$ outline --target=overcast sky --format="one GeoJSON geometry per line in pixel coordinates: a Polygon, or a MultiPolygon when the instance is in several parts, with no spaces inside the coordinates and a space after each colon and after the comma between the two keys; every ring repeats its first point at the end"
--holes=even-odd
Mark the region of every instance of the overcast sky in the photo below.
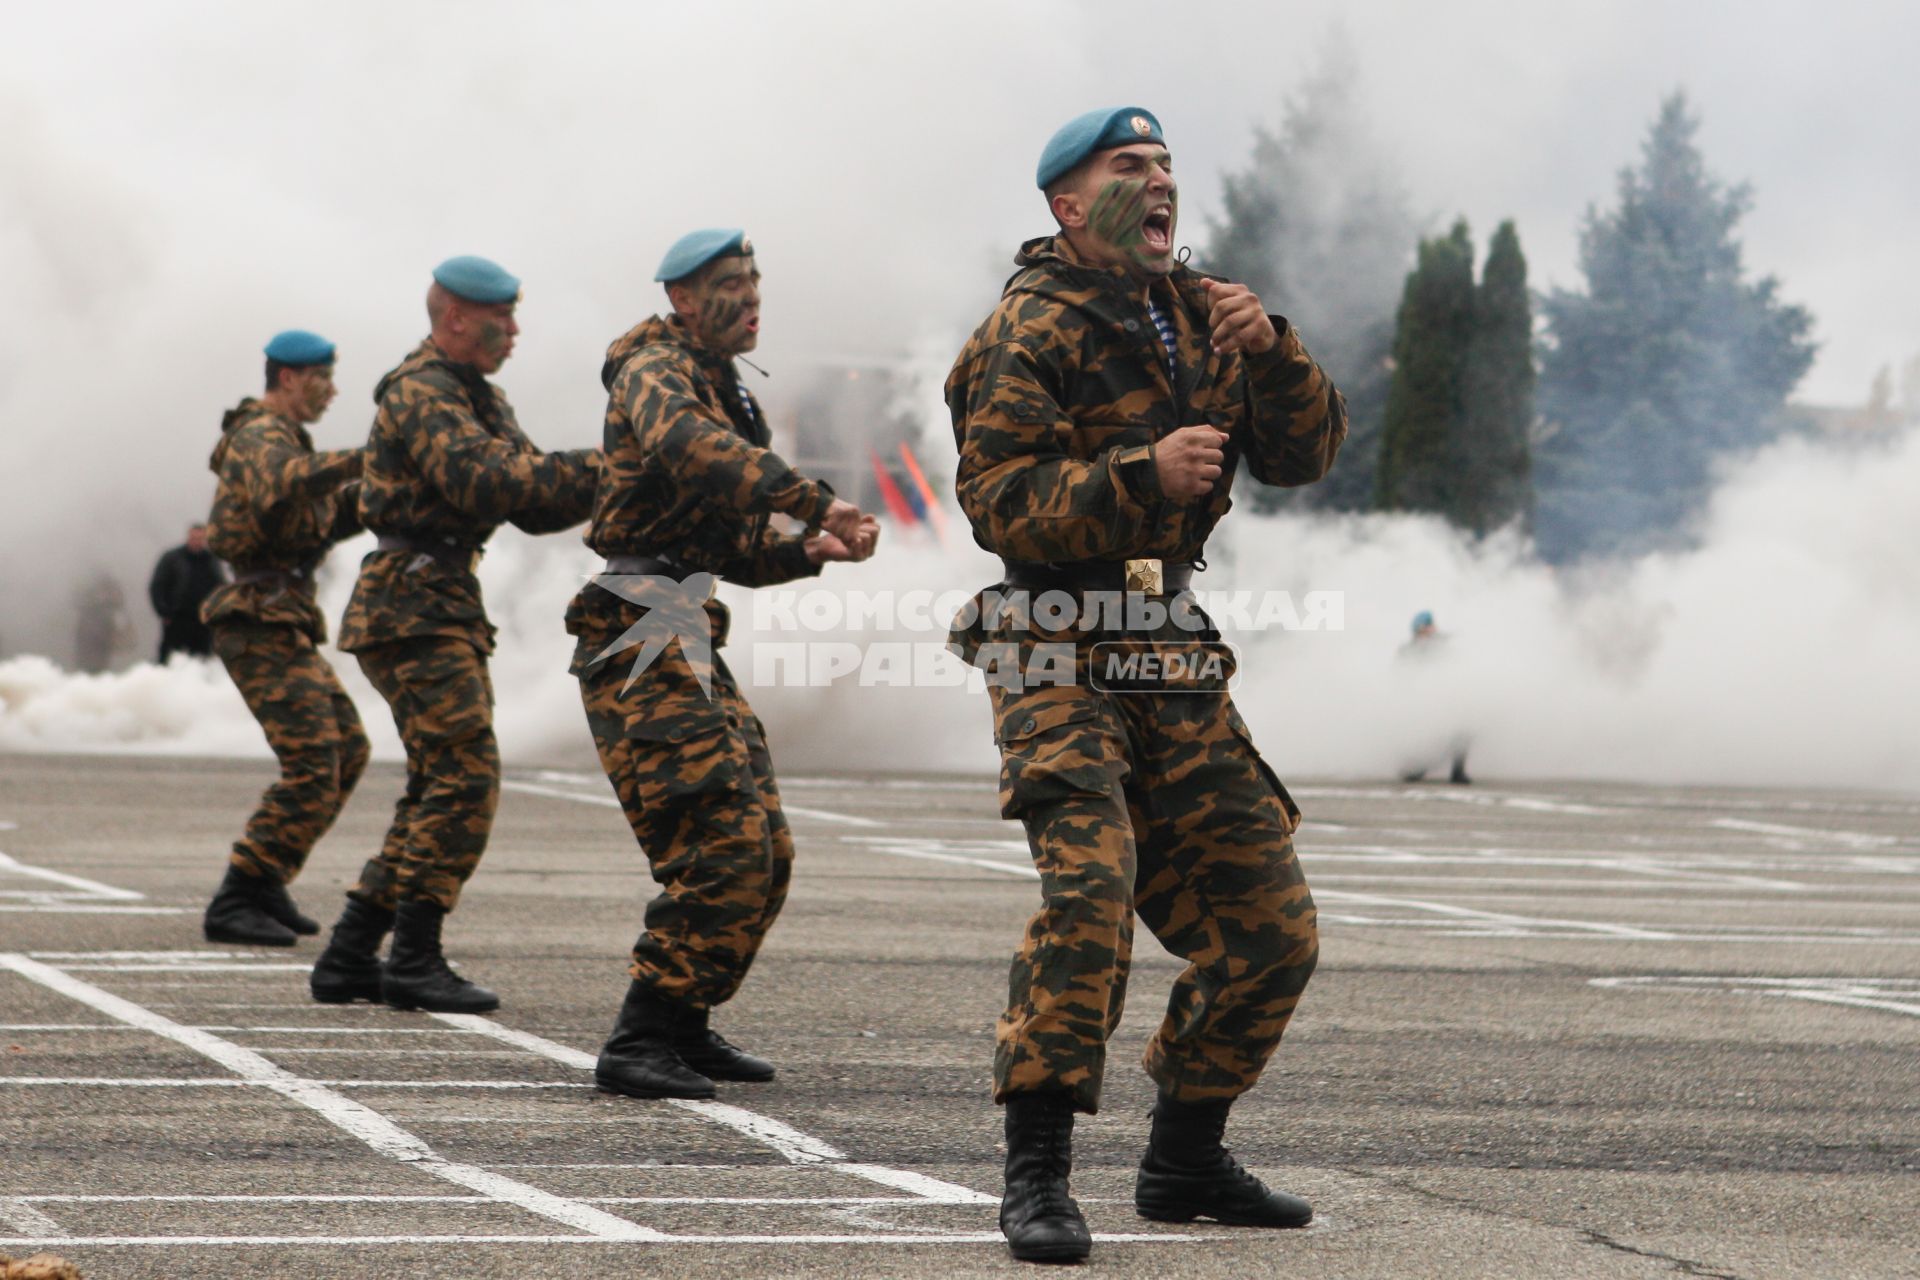
{"type": "Polygon", "coordinates": [[[1920,4],[1453,1],[1449,3],[898,3],[329,3],[9,4],[0,60],[0,443],[0,544],[38,551],[0,570],[13,603],[68,584],[83,560],[120,565],[129,580],[209,502],[205,460],[222,410],[258,387],[262,342],[281,327],[315,328],[339,342],[341,399],[314,434],[324,448],[363,441],[373,383],[421,337],[429,267],[455,252],[491,255],[526,280],[522,342],[502,378],[535,442],[552,447],[598,443],[604,345],[660,303],[651,273],[672,238],[697,225],[746,225],[766,271],[765,389],[778,406],[782,371],[819,358],[887,358],[913,347],[935,375],[993,299],[1015,244],[1050,227],[1030,177],[1040,147],[1057,124],[1091,105],[1141,103],[1163,118],[1183,185],[1182,242],[1203,246],[1223,173],[1245,163],[1255,122],[1272,123],[1340,25],[1352,50],[1372,127],[1436,231],[1464,212],[1482,239],[1502,217],[1517,219],[1536,285],[1576,285],[1576,230],[1589,204],[1607,201],[1668,90],[1690,92],[1713,171],[1755,187],[1746,261],[1815,313],[1822,351],[1801,398],[1859,403],[1876,369],[1919,353],[1919,168],[1898,142],[1898,121],[1920,119],[1920,4]]]}
{"type": "MultiPolygon", "coordinates": [[[[841,3],[825,4],[80,4],[11,6],[0,74],[7,137],[0,225],[10,266],[37,254],[41,304],[60,291],[170,284],[216,255],[228,296],[191,299],[228,308],[254,330],[293,324],[381,337],[380,362],[414,329],[423,266],[456,251],[492,253],[528,279],[531,364],[542,324],[605,313],[607,336],[653,300],[649,268],[676,231],[714,221],[747,223],[775,280],[768,343],[880,345],[925,318],[974,313],[984,267],[1045,222],[1028,177],[1041,142],[1063,117],[1091,104],[1139,101],[1162,115],[1183,176],[1186,239],[1201,241],[1223,169],[1242,162],[1253,121],[1271,121],[1338,19],[1349,34],[1377,135],[1403,160],[1408,192],[1439,221],[1464,211],[1482,234],[1503,216],[1517,217],[1537,283],[1573,284],[1577,220],[1631,158],[1663,92],[1683,85],[1694,98],[1711,167],[1757,193],[1745,231],[1749,262],[1814,311],[1824,350],[1802,391],[1814,400],[1860,399],[1876,367],[1920,352],[1911,281],[1920,273],[1920,169],[1898,142],[1897,121],[1920,119],[1920,6],[1903,3],[1533,3],[1528,0],[1329,4],[841,3]]],[[[10,337],[38,322],[16,305],[4,320],[10,337]]]]}

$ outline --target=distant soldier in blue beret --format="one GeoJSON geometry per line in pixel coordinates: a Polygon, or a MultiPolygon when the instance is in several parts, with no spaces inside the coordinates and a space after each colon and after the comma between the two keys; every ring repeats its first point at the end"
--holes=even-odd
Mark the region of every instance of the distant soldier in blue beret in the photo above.
{"type": "Polygon", "coordinates": [[[442,954],[441,927],[485,850],[498,801],[500,762],[492,725],[493,694],[488,661],[495,642],[474,571],[484,543],[504,521],[531,533],[558,532],[582,521],[591,507],[600,454],[590,448],[543,454],[522,432],[504,393],[487,379],[512,355],[520,281],[486,258],[455,257],[436,267],[426,300],[432,334],[376,386],[377,413],[367,447],[359,512],[379,544],[364,560],[342,623],[340,640],[390,707],[407,754],[408,781],[383,847],[365,866],[309,983],[315,999],[325,1002],[373,999],[399,1008],[478,1013],[498,1007],[498,996],[454,973],[442,954]],[[390,927],[394,943],[383,967],[376,953],[390,927]]]}
{"type": "Polygon", "coordinates": [[[735,1047],[710,1028],[711,1012],[735,995],[786,897],[795,852],[761,726],[718,650],[728,631],[728,610],[709,593],[714,579],[755,587],[812,577],[829,561],[862,560],[873,552],[878,523],[773,453],[767,417],[739,379],[734,359],[758,345],[761,279],[751,242],[739,228],[691,232],[668,250],[656,274],[671,302],[671,313],[645,320],[611,343],[601,374],[609,394],[604,440],[606,464],[586,542],[606,559],[606,577],[588,584],[568,607],[567,627],[579,640],[572,666],[603,767],[662,890],[646,909],[644,931],[632,950],[629,989],[595,1071],[601,1089],[637,1097],[710,1098],[717,1082],[771,1080],[774,1066],[735,1047]],[[636,653],[621,642],[639,626],[677,613],[708,634],[711,644],[636,653]],[[805,532],[779,532],[774,517],[788,517],[805,532]]]}
{"type": "Polygon", "coordinates": [[[234,581],[213,591],[202,608],[216,651],[280,761],[281,777],[267,789],[231,854],[226,876],[204,915],[204,934],[211,942],[292,947],[298,935],[318,934],[319,924],[298,911],[286,890],[345,804],[369,759],[369,743],[354,705],[322,652],[327,627],[315,600],[315,574],[331,545],[360,531],[357,501],[362,449],[315,451],[308,429],[334,400],[335,345],[308,330],[289,330],[266,344],[266,392],[228,411],[209,464],[218,478],[207,542],[234,570],[234,581]]]}
{"type": "Polygon", "coordinates": [[[1326,475],[1347,432],[1343,401],[1285,319],[1271,316],[1247,287],[1191,270],[1176,253],[1178,185],[1159,119],[1143,107],[1092,110],[1063,126],[1045,146],[1035,175],[1058,232],[1023,244],[1001,301],[960,353],[945,388],[959,452],[957,495],[980,544],[1003,557],[1004,577],[990,593],[1076,599],[1075,626],[1040,634],[985,594],[955,622],[951,645],[989,673],[1004,815],[1022,821],[1043,889],[1014,966],[994,1057],[994,1099],[1006,1106],[1007,1165],[1000,1224],[1015,1258],[1063,1263],[1087,1257],[1091,1237],[1069,1190],[1073,1118],[1100,1106],[1107,1041],[1121,1017],[1135,916],[1188,968],[1177,980],[1144,1062],[1159,1092],[1135,1187],[1136,1211],[1155,1220],[1303,1227],[1312,1208],[1245,1172],[1221,1144],[1230,1105],[1254,1084],[1278,1044],[1318,958],[1314,906],[1290,842],[1299,811],[1259,754],[1226,689],[1228,670],[1189,589],[1241,461],[1256,482],[1289,487],[1326,475]],[[1034,654],[1063,634],[1073,660],[1070,680],[1024,659],[1009,675],[1004,653],[1034,654]],[[1120,619],[1098,607],[1100,596],[1125,601],[1120,619]]]}

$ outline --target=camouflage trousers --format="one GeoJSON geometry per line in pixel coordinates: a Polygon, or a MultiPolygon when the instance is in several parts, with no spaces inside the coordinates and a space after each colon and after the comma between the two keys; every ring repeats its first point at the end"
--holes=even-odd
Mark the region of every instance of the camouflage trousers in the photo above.
{"type": "Polygon", "coordinates": [[[331,826],[364,771],[371,748],[353,703],[311,638],[300,629],[283,625],[235,622],[213,627],[214,648],[278,758],[282,776],[266,789],[241,838],[233,845],[230,864],[247,875],[291,883],[302,869],[316,842],[331,826]]]}
{"type": "Polygon", "coordinates": [[[1002,755],[1002,815],[1021,819],[1042,881],[1042,903],[1011,966],[1009,1004],[998,1025],[994,1072],[996,1102],[1018,1092],[1065,1088],[1084,1112],[1098,1110],[1107,1040],[1121,1021],[1136,914],[1171,953],[1187,961],[1145,1054],[1144,1067],[1163,1092],[1182,1101],[1233,1098],[1252,1087],[1281,1038],[1318,958],[1316,911],[1290,842],[1299,812],[1253,746],[1244,723],[1225,693],[1112,693],[1080,685],[1027,690],[992,688],[997,739],[1002,755]]]}
{"type": "Polygon", "coordinates": [[[633,949],[629,973],[665,999],[703,1009],[722,1004],[737,992],[787,896],[794,856],[791,832],[783,813],[763,728],[717,654],[711,669],[711,701],[704,696],[675,648],[649,667],[623,694],[629,664],[611,661],[580,673],[582,699],[600,760],[661,891],[646,907],[643,931],[633,949]]]}
{"type": "Polygon", "coordinates": [[[407,783],[381,850],[364,867],[349,895],[384,909],[401,900],[428,899],[451,911],[483,855],[498,804],[501,763],[492,726],[493,692],[486,655],[467,639],[429,636],[399,640],[357,652],[361,669],[388,704],[407,756],[407,783]]]}

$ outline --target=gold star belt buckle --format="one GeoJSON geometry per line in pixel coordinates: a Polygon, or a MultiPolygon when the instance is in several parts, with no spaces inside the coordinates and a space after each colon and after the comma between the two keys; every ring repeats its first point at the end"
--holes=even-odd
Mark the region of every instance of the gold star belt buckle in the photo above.
{"type": "Polygon", "coordinates": [[[1156,558],[1130,559],[1125,562],[1125,590],[1129,592],[1139,592],[1151,595],[1164,594],[1163,562],[1156,558]]]}

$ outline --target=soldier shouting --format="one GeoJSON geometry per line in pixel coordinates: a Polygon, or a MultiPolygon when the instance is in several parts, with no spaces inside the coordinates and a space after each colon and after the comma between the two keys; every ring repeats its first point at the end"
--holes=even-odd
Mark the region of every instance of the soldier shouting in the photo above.
{"type": "Polygon", "coordinates": [[[381,852],[367,862],[310,980],[315,1000],[383,1000],[394,1007],[478,1013],[498,1007],[497,995],[454,974],[442,954],[441,927],[484,852],[498,801],[500,763],[492,726],[493,694],[487,662],[495,642],[474,569],[484,543],[503,521],[532,533],[556,532],[584,520],[591,507],[599,457],[595,449],[542,453],[522,433],[503,391],[487,380],[513,352],[520,281],[489,260],[459,256],[436,267],[426,301],[432,334],[375,387],[378,410],[367,447],[360,514],[379,546],[365,558],[343,620],[340,648],[354,653],[368,679],[389,705],[407,754],[407,784],[381,852]],[[384,967],[376,952],[389,927],[394,941],[384,967]]]}
{"type": "Polygon", "coordinates": [[[1196,639],[1171,627],[1206,540],[1225,510],[1237,460],[1262,484],[1298,486],[1326,474],[1346,433],[1343,402],[1284,319],[1269,317],[1249,289],[1187,269],[1173,254],[1178,192],[1160,125],[1151,112],[1131,107],[1090,112],[1065,125],[1046,146],[1036,175],[1060,232],[1023,245],[1001,301],[960,353],[945,389],[960,452],[957,493],[979,543],[1006,561],[1000,595],[1060,593],[1084,607],[1046,633],[1039,612],[1003,611],[984,597],[955,624],[954,647],[981,666],[989,653],[1066,646],[1074,671],[1068,680],[990,679],[1005,816],[1022,820],[1042,883],[1042,903],[1012,968],[1009,1004],[996,1031],[995,1099],[1006,1106],[1007,1168],[1000,1225],[1018,1259],[1075,1262],[1089,1253],[1089,1233],[1068,1188],[1074,1113],[1098,1110],[1106,1041],[1121,1018],[1135,913],[1170,951],[1187,961],[1144,1060],[1159,1092],[1136,1185],[1136,1209],[1149,1218],[1281,1227],[1305,1225],[1312,1213],[1305,1201],[1266,1189],[1220,1145],[1230,1104],[1254,1083],[1279,1040],[1318,956],[1314,908],[1290,842],[1299,812],[1259,755],[1223,687],[1125,687],[1098,679],[1097,642],[1176,647],[1196,639]],[[1093,595],[1126,593],[1129,632],[1091,609],[1093,595]]]}
{"type": "Polygon", "coordinates": [[[314,597],[314,574],[331,544],[360,531],[357,509],[361,448],[316,452],[307,428],[322,416],[334,397],[335,346],[317,334],[290,329],[266,344],[266,394],[245,399],[227,414],[209,465],[219,478],[208,533],[209,546],[234,569],[234,581],[215,589],[201,609],[216,651],[262,729],[280,764],[281,776],[265,793],[231,855],[225,879],[204,914],[204,934],[212,942],[292,947],[297,936],[318,934],[319,924],[299,912],[285,888],[299,874],[319,837],[331,826],[367,765],[370,747],[356,709],[320,649],[327,629],[314,597]]]}
{"type": "Polygon", "coordinates": [[[766,417],[738,377],[733,359],[758,345],[761,277],[750,241],[739,229],[707,229],[687,234],[668,251],[658,271],[673,310],[639,323],[609,347],[601,378],[609,393],[604,440],[605,466],[587,542],[607,559],[606,575],[585,587],[568,608],[567,629],[579,639],[573,666],[600,759],[661,891],[645,910],[645,929],[632,949],[629,989],[595,1071],[601,1089],[637,1097],[710,1098],[716,1081],[771,1080],[774,1066],[731,1045],[710,1028],[710,1012],[736,994],[787,893],[794,853],[762,727],[717,650],[725,641],[729,611],[710,595],[714,579],[755,587],[816,575],[825,562],[863,560],[874,550],[878,523],[772,453],[766,417]],[[663,649],[630,649],[649,628],[665,628],[677,637],[663,649]],[[772,526],[775,514],[792,518],[807,532],[783,535],[772,526]]]}

